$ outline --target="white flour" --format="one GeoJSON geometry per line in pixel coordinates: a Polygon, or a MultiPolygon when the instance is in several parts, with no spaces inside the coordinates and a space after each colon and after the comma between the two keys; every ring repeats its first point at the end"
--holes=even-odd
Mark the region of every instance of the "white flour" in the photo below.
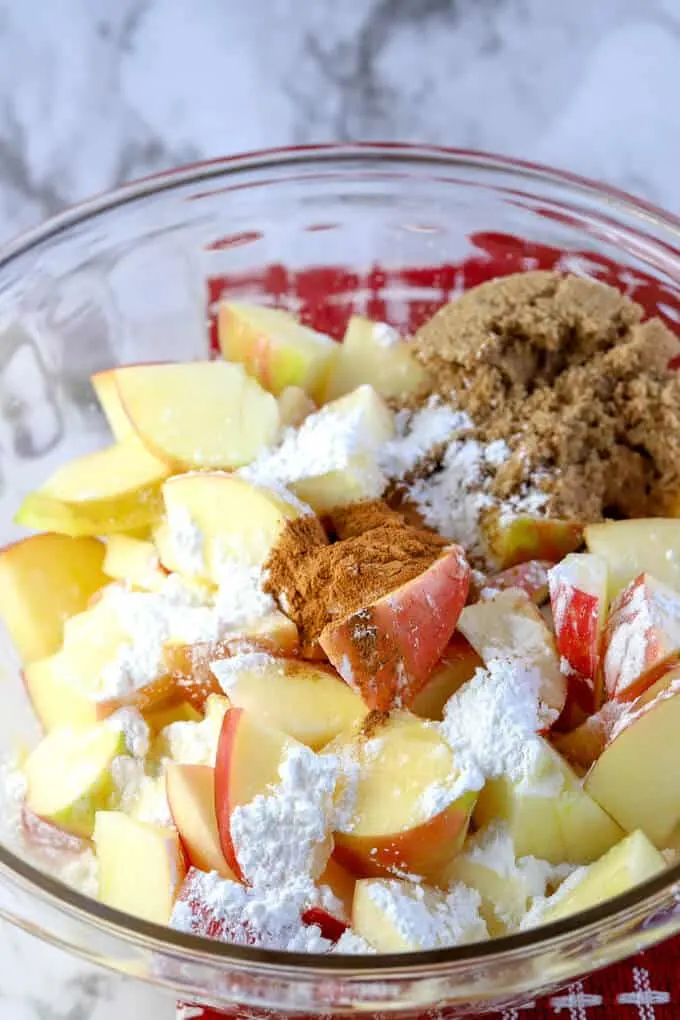
{"type": "Polygon", "coordinates": [[[178,568],[182,574],[190,576],[199,576],[205,573],[206,567],[204,547],[205,547],[204,536],[184,506],[171,504],[167,509],[167,521],[170,540],[173,547],[178,568]]]}
{"type": "Polygon", "coordinates": [[[315,925],[307,926],[301,922],[301,913],[319,900],[317,890],[309,878],[299,876],[279,887],[254,888],[223,879],[214,872],[208,874],[192,869],[182,891],[181,898],[175,903],[170,922],[171,926],[188,933],[207,934],[209,925],[211,935],[236,944],[297,952],[324,953],[330,951],[331,943],[322,936],[319,928],[315,925]]]}
{"type": "MultiPolygon", "coordinates": [[[[238,682],[240,675],[245,672],[262,671],[268,667],[276,664],[277,660],[267,653],[247,651],[210,663],[210,668],[227,696],[238,682]]],[[[273,691],[272,698],[277,696],[273,691]]]]}
{"type": "Polygon", "coordinates": [[[237,807],[231,815],[231,836],[236,857],[246,880],[256,887],[278,887],[300,875],[318,879],[326,864],[332,848],[333,797],[339,773],[340,764],[337,756],[316,754],[304,745],[293,744],[279,768],[280,783],[267,794],[259,794],[250,803],[237,807]]]}
{"type": "Polygon", "coordinates": [[[471,420],[465,413],[456,411],[450,406],[441,404],[437,397],[431,397],[423,407],[414,412],[405,410],[397,412],[395,419],[396,435],[382,446],[378,455],[379,464],[386,477],[394,480],[403,478],[434,451],[453,436],[468,431],[472,426],[471,420]]]}
{"type": "Polygon", "coordinates": [[[217,713],[207,713],[203,719],[197,722],[183,721],[171,723],[162,730],[160,737],[160,745],[167,757],[180,764],[215,766],[218,744],[223,718],[217,713]]]}
{"type": "Polygon", "coordinates": [[[539,678],[535,672],[524,668],[518,661],[491,660],[486,669],[479,669],[447,702],[441,730],[453,751],[456,764],[465,774],[476,775],[480,789],[485,780],[505,776],[521,790],[546,796],[559,792],[563,781],[561,775],[551,773],[546,777],[537,778],[545,761],[545,746],[536,731],[539,727],[539,678]]]}
{"type": "Polygon", "coordinates": [[[458,883],[446,891],[398,880],[375,880],[366,886],[371,902],[379,908],[407,945],[413,951],[460,945],[471,941],[487,939],[488,935],[486,925],[479,913],[481,898],[478,892],[458,883]]]}
{"type": "Polygon", "coordinates": [[[373,339],[378,346],[387,349],[400,345],[402,341],[399,332],[391,326],[383,322],[374,322],[372,328],[372,333],[373,339]]]}
{"type": "Polygon", "coordinates": [[[376,954],[376,950],[365,939],[358,935],[350,928],[345,931],[330,952],[337,954],[354,955],[376,954]]]}
{"type": "Polygon", "coordinates": [[[148,754],[150,743],[150,730],[142,715],[136,708],[126,707],[118,710],[105,720],[105,725],[123,732],[128,753],[134,757],[142,759],[148,754]]]}

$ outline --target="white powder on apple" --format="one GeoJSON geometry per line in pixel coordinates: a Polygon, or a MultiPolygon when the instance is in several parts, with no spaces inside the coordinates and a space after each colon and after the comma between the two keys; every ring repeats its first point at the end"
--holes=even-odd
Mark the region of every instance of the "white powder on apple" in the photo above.
{"type": "Polygon", "coordinates": [[[395,328],[383,322],[376,322],[372,324],[372,336],[375,343],[382,348],[387,349],[400,345],[402,341],[400,334],[395,328]]]}
{"type": "Polygon", "coordinates": [[[387,920],[410,950],[426,950],[458,945],[488,938],[486,925],[479,913],[481,898],[478,892],[458,882],[446,891],[418,884],[396,880],[374,880],[364,888],[371,901],[384,915],[387,920]]]}
{"type": "Polygon", "coordinates": [[[524,667],[520,661],[489,660],[487,668],[478,670],[447,702],[440,729],[453,751],[455,763],[462,772],[476,777],[480,789],[486,780],[505,776],[522,791],[543,796],[556,795],[563,787],[563,777],[558,770],[547,767],[547,745],[536,735],[539,728],[539,676],[535,671],[524,667]]]}
{"type": "Polygon", "coordinates": [[[326,864],[332,848],[333,798],[340,770],[340,760],[334,755],[318,755],[302,744],[292,744],[279,767],[280,782],[266,794],[259,794],[250,803],[236,807],[231,816],[230,831],[235,854],[246,880],[256,887],[280,886],[301,874],[318,879],[326,864]]]}
{"type": "MultiPolygon", "coordinates": [[[[256,651],[244,651],[224,659],[218,660],[210,663],[210,669],[224,691],[228,696],[238,683],[239,679],[244,672],[260,672],[276,665],[278,660],[267,653],[256,651]]],[[[279,666],[278,672],[282,672],[283,667],[279,666]]],[[[272,676],[276,675],[277,671],[273,670],[272,676]]]]}
{"type": "Polygon", "coordinates": [[[150,743],[150,731],[148,725],[139,711],[132,707],[125,707],[116,711],[105,720],[105,726],[122,731],[128,753],[134,757],[142,759],[148,754],[150,743]]]}
{"type": "Polygon", "coordinates": [[[167,509],[167,522],[170,540],[174,551],[177,567],[181,573],[190,576],[199,576],[205,572],[205,543],[203,533],[192,518],[187,508],[182,505],[170,504],[167,509]]]}
{"type": "Polygon", "coordinates": [[[395,416],[395,436],[383,444],[378,453],[378,462],[387,479],[396,480],[404,478],[443,444],[449,442],[453,436],[462,434],[472,428],[472,423],[468,415],[440,402],[439,398],[432,396],[424,406],[415,411],[401,410],[395,416]]]}

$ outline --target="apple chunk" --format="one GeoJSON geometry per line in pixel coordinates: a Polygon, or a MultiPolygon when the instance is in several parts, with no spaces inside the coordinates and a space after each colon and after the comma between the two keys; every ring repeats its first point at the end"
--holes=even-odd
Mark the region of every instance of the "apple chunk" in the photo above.
{"type": "Polygon", "coordinates": [[[105,546],[92,537],[75,538],[49,533],[23,539],[0,550],[0,613],[21,659],[26,663],[53,655],[61,646],[65,619],[85,609],[92,595],[108,582],[102,568],[105,546]]]}
{"type": "Polygon", "coordinates": [[[580,554],[574,553],[567,556],[549,572],[549,581],[552,611],[558,652],[568,663],[571,670],[591,681],[595,680],[599,659],[601,639],[608,608],[607,589],[608,571],[606,561],[593,554],[580,554]]]}
{"type": "Polygon", "coordinates": [[[647,574],[642,574],[622,590],[612,606],[604,633],[602,667],[604,683],[609,697],[618,700],[631,700],[648,688],[661,676],[680,661],[680,594],[647,574]]]}
{"type": "Polygon", "coordinates": [[[333,743],[328,748],[358,762],[359,768],[353,810],[335,834],[335,858],[354,874],[367,877],[396,874],[400,871],[428,878],[436,877],[463,845],[477,790],[467,788],[448,744],[435,726],[408,713],[395,712],[367,738],[361,732],[352,739],[333,743]]]}
{"type": "Polygon", "coordinates": [[[320,644],[329,659],[346,682],[360,693],[369,708],[385,711],[393,707],[407,707],[425,683],[451,637],[466,599],[469,584],[470,568],[460,547],[452,545],[422,573],[376,601],[325,627],[320,636],[320,644]]]}
{"type": "Polygon", "coordinates": [[[152,542],[136,538],[123,534],[113,534],[107,542],[103,568],[104,572],[108,577],[125,583],[132,587],[147,591],[157,591],[166,583],[168,574],[160,565],[157,552],[152,542]]]}
{"type": "Polygon", "coordinates": [[[76,836],[88,837],[92,834],[96,811],[114,806],[117,793],[112,770],[113,760],[126,752],[125,738],[120,730],[102,723],[88,728],[65,727],[54,730],[40,742],[27,759],[24,768],[26,783],[26,804],[35,815],[76,836]]]}
{"type": "Polygon", "coordinates": [[[654,691],[655,697],[645,703],[646,693],[639,710],[635,711],[637,703],[633,703],[632,710],[613,731],[610,741],[586,777],[584,790],[625,829],[630,832],[640,828],[658,848],[671,846],[680,833],[680,791],[675,779],[680,773],[680,743],[677,738],[680,727],[680,670],[675,669],[660,680],[654,691]]]}
{"type": "Polygon", "coordinates": [[[482,521],[482,531],[488,557],[502,570],[535,559],[557,562],[569,553],[576,551],[583,543],[583,527],[579,522],[546,518],[533,518],[522,516],[513,517],[502,521],[495,511],[486,515],[482,521]]]}
{"type": "Polygon", "coordinates": [[[325,401],[335,399],[351,391],[361,384],[370,384],[384,398],[404,397],[416,392],[423,386],[427,377],[425,370],[415,359],[408,343],[402,339],[394,329],[382,322],[373,322],[363,317],[354,315],[350,319],[331,372],[324,397],[325,401]]]}
{"type": "Polygon", "coordinates": [[[160,517],[162,507],[161,485],[170,472],[167,465],[152,455],[134,435],[118,444],[74,459],[61,466],[41,488],[26,497],[16,516],[16,522],[30,528],[53,531],[71,536],[102,535],[153,525],[160,517]]]}
{"type": "Polygon", "coordinates": [[[119,442],[134,434],[134,428],[123,407],[118,391],[116,380],[116,368],[93,374],[91,381],[101,408],[105,416],[115,440],[119,442]]]}
{"type": "Polygon", "coordinates": [[[462,634],[456,632],[442,654],[441,658],[410,706],[410,711],[421,717],[439,721],[443,718],[444,707],[449,699],[483,664],[482,660],[462,634]]]}
{"type": "Polygon", "coordinates": [[[221,303],[218,314],[218,338],[223,355],[229,361],[242,363],[264,388],[277,395],[290,386],[296,386],[315,397],[319,395],[337,352],[337,346],[330,338],[299,323],[292,314],[284,310],[238,303],[221,303]]]}
{"type": "Polygon", "coordinates": [[[276,400],[247,375],[241,366],[218,361],[137,365],[116,369],[116,382],[122,405],[140,439],[149,450],[176,470],[210,468],[231,469],[248,463],[273,442],[279,427],[279,414],[276,400]]]}
{"type": "Polygon", "coordinates": [[[563,890],[558,890],[538,913],[539,923],[549,923],[589,908],[618,895],[666,870],[664,858],[640,830],[633,832],[613,847],[598,860],[568,881],[563,890]]]}
{"type": "Polygon", "coordinates": [[[624,836],[623,829],[581,785],[579,778],[555,750],[539,736],[540,750],[535,759],[532,772],[523,782],[516,782],[505,776],[489,780],[480,793],[474,815],[476,823],[481,826],[497,821],[505,823],[513,840],[517,857],[534,856],[556,864],[565,862],[579,864],[592,862],[624,836]]]}
{"type": "Polygon", "coordinates": [[[598,555],[606,561],[609,569],[609,594],[610,600],[616,597],[622,589],[641,574],[647,572],[666,585],[680,592],[680,519],[649,518],[605,522],[588,525],[585,530],[585,540],[589,551],[598,555]]]}
{"type": "Polygon", "coordinates": [[[567,681],[561,670],[554,639],[539,610],[521,589],[510,589],[494,593],[489,597],[464,608],[458,621],[458,628],[487,665],[493,659],[516,661],[537,672],[539,678],[540,720],[544,728],[549,728],[564,708],[567,691],[567,681]]]}
{"type": "Polygon", "coordinates": [[[190,864],[206,872],[215,871],[224,878],[235,879],[234,873],[227,864],[221,849],[215,809],[215,782],[214,769],[208,766],[196,765],[186,765],[170,762],[165,766],[165,780],[169,807],[190,864]]]}
{"type": "MultiPolygon", "coordinates": [[[[251,483],[242,478],[222,472],[207,472],[181,475],[168,480],[162,489],[171,533],[159,549],[162,564],[169,570],[185,573],[187,566],[179,548],[178,532],[190,533],[196,537],[196,551],[193,578],[219,584],[226,561],[232,559],[249,566],[260,566],[265,562],[288,522],[304,516],[308,509],[283,490],[275,491],[251,483]]],[[[326,542],[322,527],[318,524],[320,542],[326,542]]]]}
{"type": "Polygon", "coordinates": [[[456,885],[446,891],[402,880],[362,879],[357,882],[352,913],[353,929],[380,953],[415,952],[458,945],[488,938],[487,927],[478,912],[480,897],[477,892],[462,885],[456,885]]]}
{"type": "Polygon", "coordinates": [[[542,560],[530,560],[507,568],[499,573],[488,577],[481,587],[481,593],[485,598],[497,591],[505,590],[509,588],[518,588],[525,592],[535,605],[542,605],[549,597],[549,587],[548,574],[553,565],[552,561],[542,560]]]}
{"type": "Polygon", "coordinates": [[[234,707],[246,709],[264,722],[316,750],[321,749],[341,732],[349,730],[365,716],[368,710],[359,696],[353,691],[331,670],[323,666],[297,660],[274,658],[265,653],[247,653],[214,662],[211,668],[234,707]]]}
{"type": "Polygon", "coordinates": [[[186,865],[178,834],[174,829],[144,822],[117,811],[99,811],[96,816],[93,837],[98,861],[99,879],[99,899],[107,905],[157,924],[165,924],[169,922],[174,902],[186,874],[186,865]]]}

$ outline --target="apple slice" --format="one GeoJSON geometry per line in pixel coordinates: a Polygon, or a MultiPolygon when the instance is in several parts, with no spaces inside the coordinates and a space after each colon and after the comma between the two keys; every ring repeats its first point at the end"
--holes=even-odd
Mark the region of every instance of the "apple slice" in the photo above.
{"type": "Polygon", "coordinates": [[[416,695],[410,707],[410,711],[423,718],[441,721],[445,704],[453,694],[483,666],[483,662],[467,640],[461,633],[455,632],[437,664],[422,688],[416,695]]]}
{"type": "Polygon", "coordinates": [[[361,316],[353,315],[350,319],[330,375],[324,396],[325,401],[336,399],[364,384],[370,384],[384,398],[403,398],[420,390],[426,384],[427,372],[415,359],[410,347],[393,328],[382,322],[373,322],[361,316]]]}
{"type": "Polygon", "coordinates": [[[114,806],[117,793],[112,771],[112,763],[115,758],[126,753],[125,737],[121,730],[104,724],[86,728],[65,727],[54,730],[40,742],[27,758],[24,767],[26,782],[26,804],[35,815],[76,836],[88,837],[92,834],[96,811],[114,806]]]}
{"type": "Polygon", "coordinates": [[[118,391],[116,380],[116,369],[110,369],[91,375],[91,381],[101,408],[106,418],[112,433],[116,441],[120,442],[134,434],[134,428],[123,407],[118,391]]]}
{"type": "MultiPolygon", "coordinates": [[[[163,488],[163,496],[170,526],[179,520],[196,535],[195,578],[218,584],[226,561],[231,558],[255,567],[264,564],[288,522],[303,516],[310,511],[284,490],[275,491],[254,485],[242,478],[219,472],[206,472],[182,475],[170,478],[163,488]]],[[[178,550],[182,540],[178,534],[166,548],[159,550],[163,564],[168,570],[181,572],[185,562],[178,550]]],[[[320,540],[326,542],[325,535],[320,540]]]]}
{"type": "Polygon", "coordinates": [[[162,510],[161,485],[169,473],[168,466],[149,453],[134,435],[118,444],[74,459],[61,466],[41,488],[26,497],[15,518],[16,522],[30,528],[53,531],[71,536],[102,535],[153,525],[159,518],[162,510]]]}
{"type": "Polygon", "coordinates": [[[157,924],[168,924],[176,897],[186,874],[186,865],[178,834],[174,829],[141,821],[117,811],[99,811],[96,816],[93,837],[97,855],[99,875],[99,899],[107,905],[157,924]]]}
{"type": "Polygon", "coordinates": [[[85,726],[93,724],[108,713],[85,693],[71,683],[66,661],[61,652],[56,655],[27,664],[23,674],[25,687],[34,711],[44,731],[48,733],[62,726],[85,726]]]}
{"type": "Polygon", "coordinates": [[[507,589],[464,608],[458,621],[458,628],[487,665],[493,659],[515,660],[536,671],[540,679],[539,694],[540,701],[539,718],[545,729],[549,728],[559,716],[565,704],[567,692],[567,681],[561,670],[554,639],[539,610],[524,592],[518,589],[507,589]]]}
{"type": "Polygon", "coordinates": [[[549,588],[548,572],[554,565],[552,561],[544,560],[530,560],[508,568],[485,579],[480,595],[487,598],[495,592],[513,588],[518,588],[525,592],[534,604],[539,606],[548,600],[549,588]]]}
{"type": "Polygon", "coordinates": [[[53,655],[61,646],[65,619],[85,609],[92,595],[108,582],[102,570],[105,548],[101,542],[89,537],[75,538],[54,534],[41,534],[24,539],[0,549],[0,613],[22,661],[28,663],[53,655]]]}
{"type": "Polygon", "coordinates": [[[599,659],[602,633],[606,619],[608,606],[607,591],[608,570],[606,561],[596,555],[575,553],[567,556],[549,572],[549,582],[552,612],[558,652],[569,665],[570,669],[591,681],[595,680],[599,659]]]}
{"type": "Polygon", "coordinates": [[[110,578],[123,582],[131,587],[147,591],[159,591],[167,581],[168,573],[160,564],[157,552],[152,542],[135,538],[125,534],[113,534],[107,542],[103,567],[104,573],[110,578]]]}
{"type": "Polygon", "coordinates": [[[287,387],[296,385],[315,398],[324,387],[325,381],[337,351],[337,346],[330,338],[299,323],[291,313],[283,310],[237,303],[221,303],[218,314],[218,333],[221,350],[227,360],[242,363],[250,374],[266,389],[275,394],[279,394],[287,387]]]}
{"type": "Polygon", "coordinates": [[[321,749],[340,733],[351,729],[363,719],[368,710],[359,696],[353,691],[329,668],[297,660],[276,659],[265,653],[247,653],[213,662],[211,668],[234,707],[245,709],[267,724],[315,750],[321,749]]]}
{"type": "Polygon", "coordinates": [[[605,629],[603,643],[602,672],[605,687],[609,698],[628,701],[634,699],[680,661],[680,594],[647,574],[642,574],[622,590],[613,604],[605,629]]]}
{"type": "Polygon", "coordinates": [[[596,554],[606,561],[609,569],[609,597],[612,601],[623,588],[641,574],[647,572],[661,582],[668,585],[676,591],[680,591],[680,519],[649,518],[605,522],[588,525],[585,530],[585,540],[589,551],[596,554]]]}
{"type": "Polygon", "coordinates": [[[576,551],[583,543],[583,526],[577,522],[546,518],[534,518],[522,516],[501,519],[495,511],[486,515],[482,521],[482,531],[488,559],[494,562],[502,570],[530,560],[547,560],[556,563],[569,553],[576,551]]]}
{"type": "Polygon", "coordinates": [[[590,866],[577,873],[545,903],[538,915],[538,921],[543,924],[555,921],[587,909],[624,892],[666,870],[666,864],[663,857],[642,832],[638,830],[631,833],[590,866]]]}
{"type": "Polygon", "coordinates": [[[215,771],[208,766],[186,765],[170,762],[165,766],[165,778],[168,803],[189,863],[207,872],[215,871],[224,878],[235,880],[234,874],[227,864],[221,849],[215,810],[215,771]]]}
{"type": "Polygon", "coordinates": [[[675,669],[663,677],[636,702],[615,728],[606,747],[586,777],[584,790],[628,832],[640,828],[658,848],[670,847],[680,834],[680,791],[673,777],[680,775],[680,743],[677,738],[680,727],[680,670],[675,669]]]}
{"type": "Polygon", "coordinates": [[[230,707],[229,699],[221,695],[211,693],[206,700],[203,717],[196,721],[181,721],[173,722],[160,732],[154,746],[154,757],[158,759],[167,758],[182,765],[202,765],[214,767],[216,760],[223,720],[230,707]]]}
{"type": "Polygon", "coordinates": [[[610,701],[604,703],[599,710],[586,718],[576,727],[565,733],[551,733],[552,744],[570,764],[577,769],[587,770],[597,759],[603,751],[615,726],[618,724],[626,710],[625,703],[610,701]]]}
{"type": "Polygon", "coordinates": [[[402,880],[361,879],[357,882],[352,914],[352,928],[380,953],[414,952],[459,945],[488,938],[488,930],[478,912],[480,897],[477,892],[462,885],[456,885],[446,891],[402,880]]]}
{"type": "Polygon", "coordinates": [[[328,748],[359,763],[353,808],[335,832],[335,858],[355,875],[370,877],[405,872],[427,878],[437,876],[462,846],[477,793],[476,789],[469,789],[455,764],[453,753],[438,729],[431,724],[407,713],[396,712],[382,721],[368,738],[360,733],[350,741],[335,742],[328,748]]]}
{"type": "Polygon", "coordinates": [[[385,711],[395,707],[408,707],[425,683],[452,635],[467,596],[470,569],[460,546],[450,546],[421,574],[371,604],[327,625],[319,636],[320,645],[345,682],[358,691],[370,708],[385,711]]]}
{"type": "Polygon", "coordinates": [[[576,864],[591,863],[623,837],[624,831],[582,787],[579,778],[560,756],[546,741],[539,737],[541,749],[536,758],[532,774],[522,783],[514,782],[506,776],[489,780],[480,793],[473,818],[479,827],[497,821],[505,823],[513,840],[517,857],[535,856],[556,865],[566,862],[576,864]]]}
{"type": "Polygon", "coordinates": [[[281,428],[298,428],[306,418],[317,410],[316,405],[303,389],[297,386],[287,386],[282,390],[277,399],[281,428]]]}
{"type": "Polygon", "coordinates": [[[231,469],[248,463],[275,440],[279,425],[279,415],[276,400],[247,375],[241,366],[218,361],[133,365],[116,369],[116,384],[122,405],[141,441],[156,456],[176,470],[207,469],[231,469]]]}

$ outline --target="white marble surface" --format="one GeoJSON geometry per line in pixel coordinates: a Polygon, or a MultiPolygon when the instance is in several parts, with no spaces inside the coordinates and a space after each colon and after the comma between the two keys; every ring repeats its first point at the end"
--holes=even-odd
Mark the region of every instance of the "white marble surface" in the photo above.
{"type": "MultiPolygon", "coordinates": [[[[343,0],[0,0],[0,241],[73,201],[128,179],[196,159],[267,146],[338,139],[400,139],[488,149],[549,162],[608,181],[680,213],[680,116],[680,3],[671,0],[343,0]]],[[[13,1020],[168,1020],[174,1015],[170,1000],[81,965],[19,933],[0,927],[0,1016],[13,1020]]]]}

